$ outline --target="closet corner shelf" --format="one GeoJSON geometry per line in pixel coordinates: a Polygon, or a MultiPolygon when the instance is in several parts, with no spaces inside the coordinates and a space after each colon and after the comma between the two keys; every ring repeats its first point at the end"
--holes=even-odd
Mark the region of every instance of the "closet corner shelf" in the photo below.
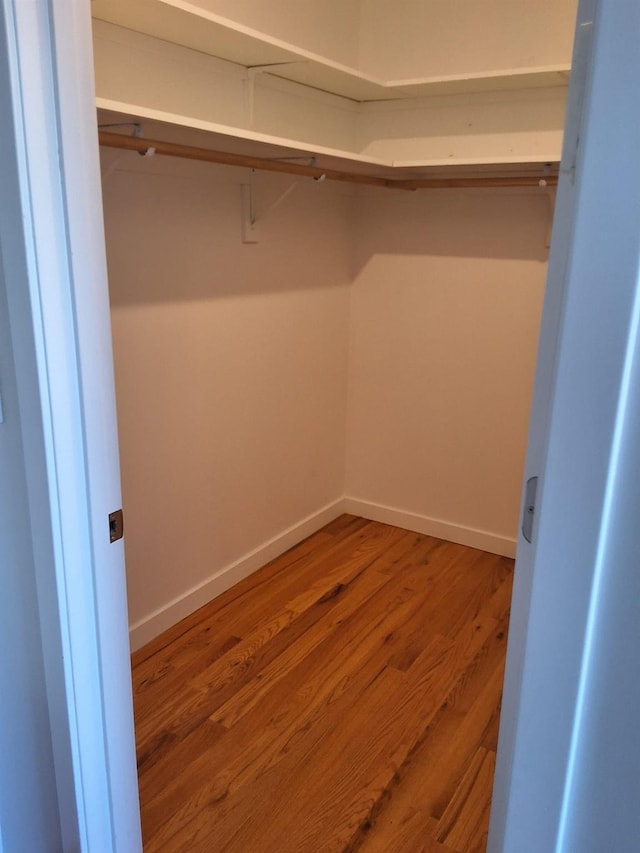
{"type": "Polygon", "coordinates": [[[92,13],[95,18],[139,32],[250,68],[257,68],[269,74],[360,102],[495,91],[567,86],[570,70],[570,64],[514,69],[503,69],[477,73],[401,80],[383,80],[300,47],[283,41],[182,0],[92,0],[92,13]]]}
{"type": "Polygon", "coordinates": [[[353,161],[353,155],[329,149],[318,150],[296,148],[292,142],[273,137],[260,139],[256,133],[251,140],[220,132],[220,126],[191,128],[158,120],[159,116],[146,116],[142,136],[110,131],[112,124],[139,124],[142,110],[129,112],[114,109],[115,104],[109,104],[110,110],[99,109],[99,142],[101,146],[144,153],[152,149],[155,154],[278,173],[407,191],[422,189],[477,188],[555,187],[558,179],[558,163],[552,161],[545,163],[535,162],[491,163],[483,162],[451,164],[433,161],[408,166],[361,159],[353,161]],[[305,155],[314,160],[314,164],[303,164],[292,159],[297,155],[305,155]],[[226,150],[212,147],[221,143],[226,150]]]}
{"type": "Polygon", "coordinates": [[[170,141],[181,141],[186,134],[185,144],[190,144],[189,135],[199,133],[201,141],[208,147],[212,143],[236,152],[259,156],[260,149],[269,153],[264,156],[288,157],[306,156],[327,158],[337,164],[352,163],[365,168],[388,169],[398,165],[386,159],[359,154],[348,150],[328,146],[305,143],[298,139],[278,136],[247,128],[234,126],[170,112],[138,104],[127,103],[97,96],[96,106],[101,116],[98,123],[136,123],[143,120],[151,135],[157,134],[170,141]],[[176,140],[176,133],[180,133],[179,129],[184,130],[180,138],[176,140]]]}
{"type": "MultiPolygon", "coordinates": [[[[556,177],[562,131],[563,90],[568,78],[568,66],[516,69],[436,78],[383,81],[180,0],[92,0],[93,17],[109,25],[127,29],[139,39],[101,38],[98,108],[125,121],[144,121],[144,135],[170,145],[190,146],[226,156],[214,162],[229,163],[229,155],[265,160],[303,156],[313,158],[324,175],[355,182],[411,189],[427,186],[458,186],[463,179],[483,187],[490,178],[499,179],[498,186],[522,178],[521,186],[556,177]],[[251,80],[250,69],[287,79],[294,89],[272,90],[271,86],[239,88],[237,76],[216,69],[216,104],[212,107],[211,90],[194,51],[229,64],[251,80]],[[322,145],[313,137],[318,118],[316,109],[299,114],[295,98],[321,89],[343,99],[340,104],[322,104],[330,119],[323,129],[322,145]],[[183,112],[164,73],[166,65],[180,67],[180,84],[187,87],[191,96],[183,112]],[[543,135],[530,132],[529,103],[545,131],[543,135]],[[282,98],[287,99],[283,121],[263,121],[279,109],[282,98]],[[443,104],[425,95],[464,96],[443,104]],[[469,145],[471,124],[482,145],[469,145]],[[432,119],[443,106],[445,118],[434,126],[432,119]],[[473,99],[482,93],[496,93],[496,97],[473,99]],[[161,82],[145,88],[144,80],[161,82]],[[172,45],[183,54],[166,51],[172,45]],[[259,94],[261,114],[256,114],[259,94]]],[[[201,152],[195,159],[207,159],[201,152]]]]}

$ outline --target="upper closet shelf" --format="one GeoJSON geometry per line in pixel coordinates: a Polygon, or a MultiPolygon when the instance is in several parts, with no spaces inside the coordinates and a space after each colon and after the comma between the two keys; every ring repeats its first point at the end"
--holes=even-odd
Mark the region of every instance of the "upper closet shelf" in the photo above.
{"type": "MultiPolygon", "coordinates": [[[[210,8],[247,12],[248,4],[233,5],[233,0],[200,0],[201,5],[173,0],[93,0],[96,103],[104,110],[196,130],[242,143],[282,146],[286,149],[350,162],[350,168],[395,170],[499,164],[557,163],[560,159],[566,102],[568,65],[393,81],[378,79],[335,60],[357,56],[350,42],[339,50],[340,22],[326,16],[316,19],[325,23],[323,33],[298,20],[278,19],[290,39],[299,35],[305,46],[297,46],[216,14],[210,8]],[[306,49],[310,46],[332,53],[332,59],[306,49]]],[[[279,22],[266,16],[267,6],[254,0],[253,13],[262,27],[279,22]]],[[[417,65],[396,65],[397,73],[411,73],[417,65]]],[[[358,11],[356,0],[333,9],[358,11]]],[[[313,7],[319,15],[324,9],[325,0],[317,0],[313,7]]]]}
{"type": "Polygon", "coordinates": [[[403,80],[383,80],[298,46],[291,44],[182,0],[92,0],[92,13],[95,18],[252,69],[258,69],[275,76],[360,102],[413,98],[426,96],[556,87],[566,87],[571,65],[565,64],[403,80]]]}
{"type": "Polygon", "coordinates": [[[352,171],[389,178],[415,180],[420,178],[443,177],[448,173],[468,177],[474,175],[483,176],[488,168],[490,173],[502,177],[514,174],[533,176],[543,180],[547,174],[557,175],[559,156],[553,150],[528,156],[503,154],[499,157],[484,156],[452,157],[425,157],[413,159],[393,159],[381,156],[377,157],[328,146],[306,143],[294,138],[272,135],[190,118],[140,106],[97,97],[96,101],[99,127],[129,128],[138,125],[143,132],[141,147],[149,137],[160,137],[166,141],[186,145],[194,144],[255,157],[269,157],[282,160],[306,158],[332,169],[352,171]]]}

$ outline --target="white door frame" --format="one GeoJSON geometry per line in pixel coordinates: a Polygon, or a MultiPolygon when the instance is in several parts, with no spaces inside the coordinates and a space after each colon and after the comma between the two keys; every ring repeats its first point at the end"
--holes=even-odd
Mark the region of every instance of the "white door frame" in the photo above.
{"type": "MultiPolygon", "coordinates": [[[[576,71],[572,75],[569,121],[558,193],[557,225],[551,252],[525,478],[539,476],[533,543],[519,538],[489,847],[490,853],[593,853],[609,848],[597,838],[605,820],[612,849],[626,852],[639,848],[622,840],[634,831],[624,801],[633,791],[619,789],[615,808],[609,796],[607,816],[599,815],[600,802],[614,783],[610,775],[597,772],[593,735],[585,724],[599,689],[594,661],[606,639],[623,655],[630,638],[622,635],[601,602],[614,590],[614,573],[603,571],[616,554],[617,596],[624,588],[619,578],[637,575],[638,490],[622,489],[620,476],[640,439],[631,419],[640,399],[640,383],[629,383],[638,337],[640,232],[640,102],[638,98],[640,11],[636,0],[581,0],[579,12],[576,71]],[[591,769],[590,787],[580,785],[575,770],[582,763],[591,769]],[[625,447],[619,439],[624,433],[635,437],[625,447]],[[620,547],[621,531],[631,547],[620,547]]],[[[614,738],[636,757],[635,726],[618,713],[614,738]]],[[[623,708],[638,674],[619,679],[607,700],[623,708]]],[[[638,709],[627,701],[629,714],[638,709]]]]}
{"type": "Polygon", "coordinates": [[[13,133],[3,168],[6,173],[0,221],[6,265],[11,272],[7,286],[24,440],[49,704],[64,845],[67,850],[137,851],[141,846],[132,711],[123,542],[110,543],[108,514],[121,506],[112,356],[99,172],[89,2],[77,0],[0,0],[1,32],[6,41],[13,133]]]}

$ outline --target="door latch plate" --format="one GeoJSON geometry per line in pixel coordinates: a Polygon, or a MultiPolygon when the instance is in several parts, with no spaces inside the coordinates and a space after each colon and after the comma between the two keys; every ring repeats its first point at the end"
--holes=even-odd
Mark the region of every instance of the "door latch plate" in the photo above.
{"type": "Polygon", "coordinates": [[[535,511],[535,506],[538,477],[536,476],[528,479],[526,484],[525,493],[525,498],[522,522],[522,533],[527,542],[531,543],[532,539],[533,527],[535,511]]]}
{"type": "Polygon", "coordinates": [[[123,513],[122,509],[119,509],[109,514],[109,529],[110,543],[114,543],[123,537],[124,528],[123,513]]]}

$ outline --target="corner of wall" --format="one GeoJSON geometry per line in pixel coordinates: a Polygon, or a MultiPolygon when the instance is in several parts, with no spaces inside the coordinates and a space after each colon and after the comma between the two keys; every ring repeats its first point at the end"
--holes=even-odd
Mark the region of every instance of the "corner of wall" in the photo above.
{"type": "Polygon", "coordinates": [[[130,627],[130,643],[132,652],[136,651],[167,629],[209,602],[216,597],[292,547],[319,530],[344,512],[344,499],[340,498],[291,526],[257,548],[219,570],[207,579],[141,619],[130,627]]]}
{"type": "Polygon", "coordinates": [[[515,558],[516,540],[489,532],[429,517],[404,510],[346,496],[343,503],[344,511],[378,522],[392,525],[412,531],[510,558],[515,558]]]}

